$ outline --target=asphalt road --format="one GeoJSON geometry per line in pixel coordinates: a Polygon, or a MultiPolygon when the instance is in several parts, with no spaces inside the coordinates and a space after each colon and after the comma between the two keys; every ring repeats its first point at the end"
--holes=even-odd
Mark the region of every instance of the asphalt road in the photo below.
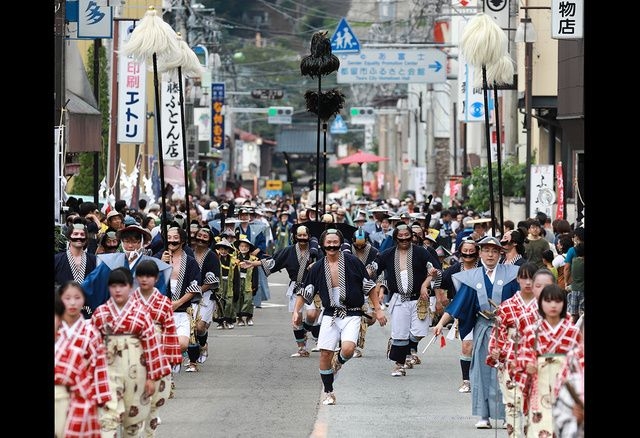
{"type": "Polygon", "coordinates": [[[500,428],[502,421],[491,430],[477,430],[474,426],[478,418],[471,415],[471,394],[458,393],[461,377],[459,362],[460,342],[451,340],[442,348],[438,339],[422,354],[430,338],[421,341],[418,349],[423,362],[407,372],[405,377],[391,377],[392,362],[386,358],[386,348],[391,326],[380,327],[377,323],[369,328],[362,357],[353,359],[343,366],[334,387],[337,405],[325,406],[320,403],[322,387],[318,370],[318,353],[311,353],[310,358],[290,358],[297,349],[290,325],[291,316],[287,309],[285,293],[288,279],[284,271],[269,276],[271,299],[263,303],[263,308],[255,310],[254,326],[219,331],[213,325],[209,331],[209,357],[197,373],[182,372],[177,375],[175,395],[160,412],[161,423],[156,434],[157,438],[266,437],[298,438],[377,437],[476,438],[507,437],[506,430],[500,428]]]}

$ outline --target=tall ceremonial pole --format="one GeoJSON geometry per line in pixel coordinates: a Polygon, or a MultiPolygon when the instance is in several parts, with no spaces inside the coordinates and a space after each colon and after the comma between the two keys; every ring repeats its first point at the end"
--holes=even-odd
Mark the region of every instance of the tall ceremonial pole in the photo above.
{"type": "MultiPolygon", "coordinates": [[[[316,198],[315,202],[316,216],[316,221],[320,221],[318,212],[320,179],[319,171],[320,161],[320,141],[321,125],[324,126],[325,138],[324,158],[326,158],[326,132],[327,120],[333,115],[338,114],[344,103],[344,95],[337,90],[333,89],[323,93],[321,87],[321,77],[329,74],[338,70],[340,63],[338,58],[332,54],[330,40],[327,36],[328,30],[322,30],[313,34],[310,46],[310,54],[302,58],[300,68],[302,76],[318,77],[318,88],[317,92],[309,90],[304,95],[308,112],[314,113],[318,116],[317,123],[316,172],[316,198]]],[[[325,168],[323,187],[326,186],[326,161],[325,168]]],[[[323,197],[323,206],[325,201],[323,197]]]]}
{"type": "Polygon", "coordinates": [[[155,116],[157,132],[160,173],[162,213],[162,222],[161,231],[164,243],[164,249],[167,250],[167,231],[166,196],[164,178],[164,166],[162,140],[161,117],[161,110],[159,93],[158,66],[158,61],[173,60],[180,56],[180,51],[176,34],[169,24],[163,21],[153,6],[150,6],[132,32],[130,38],[123,46],[122,50],[125,55],[144,62],[148,64],[150,59],[153,66],[155,101],[155,116]]]}
{"type": "MultiPolygon", "coordinates": [[[[507,35],[491,17],[483,13],[478,13],[467,24],[461,37],[460,48],[466,61],[475,67],[476,76],[474,80],[474,86],[482,86],[484,98],[484,111],[488,171],[491,219],[495,218],[495,209],[490,132],[488,94],[489,88],[487,83],[493,83],[494,90],[500,84],[508,84],[513,80],[514,64],[507,51],[508,43],[507,35]],[[477,77],[477,71],[482,71],[482,78],[477,77]]],[[[502,194],[501,169],[499,168],[498,173],[500,191],[499,199],[502,222],[502,194]]],[[[498,167],[501,166],[500,155],[500,149],[498,146],[498,167]]],[[[497,130],[500,131],[500,121],[496,115],[497,130]]],[[[495,236],[496,223],[492,227],[492,232],[495,236]]],[[[495,93],[497,103],[497,89],[495,93]]]]}

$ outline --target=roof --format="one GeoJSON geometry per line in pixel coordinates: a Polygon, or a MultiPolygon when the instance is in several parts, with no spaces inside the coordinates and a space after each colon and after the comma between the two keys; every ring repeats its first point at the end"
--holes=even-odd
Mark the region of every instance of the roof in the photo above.
{"type": "MultiPolygon", "coordinates": [[[[276,144],[275,152],[299,153],[316,154],[317,150],[317,137],[318,133],[316,125],[312,126],[305,127],[283,128],[276,136],[276,144]]],[[[326,139],[327,153],[334,153],[334,147],[332,142],[330,133],[327,132],[326,139]]],[[[321,132],[320,141],[320,146],[324,151],[324,133],[321,132]]]]}

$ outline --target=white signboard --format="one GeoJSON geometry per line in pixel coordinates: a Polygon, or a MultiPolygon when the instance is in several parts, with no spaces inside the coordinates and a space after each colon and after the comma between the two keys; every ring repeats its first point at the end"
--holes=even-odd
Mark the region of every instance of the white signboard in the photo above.
{"type": "Polygon", "coordinates": [[[112,7],[108,6],[101,6],[93,0],[79,0],[78,5],[78,20],[77,35],[79,39],[86,38],[94,39],[97,38],[112,38],[113,16],[112,7]]]}
{"type": "Polygon", "coordinates": [[[178,162],[182,160],[184,156],[183,150],[184,142],[181,117],[182,117],[182,111],[180,104],[179,83],[175,81],[162,81],[161,86],[161,109],[162,151],[165,162],[178,162]]]}
{"type": "Polygon", "coordinates": [[[551,13],[552,38],[557,39],[579,39],[583,38],[584,19],[584,0],[552,0],[551,13]]]}
{"type": "Polygon", "coordinates": [[[484,6],[483,4],[484,13],[493,18],[496,23],[503,29],[509,29],[509,0],[484,0],[484,6]]]}
{"type": "Polygon", "coordinates": [[[413,48],[395,49],[361,49],[359,54],[336,55],[340,58],[340,66],[337,76],[337,83],[427,83],[446,82],[446,74],[447,56],[441,49],[427,48],[413,48]]]}
{"type": "Polygon", "coordinates": [[[531,165],[530,170],[530,200],[529,213],[528,217],[534,217],[538,211],[544,212],[547,216],[552,217],[552,206],[556,203],[556,198],[554,186],[554,165],[551,164],[547,165],[531,165]]]}
{"type": "MultiPolygon", "coordinates": [[[[118,68],[117,72],[118,90],[117,143],[145,144],[146,112],[146,72],[145,63],[137,61],[130,57],[118,53],[118,68]]],[[[134,26],[134,20],[121,20],[118,25],[118,47],[122,47],[129,38],[134,26]]]]}
{"type": "Polygon", "coordinates": [[[426,167],[412,167],[410,170],[410,181],[409,185],[415,192],[416,197],[415,201],[419,203],[425,201],[424,195],[424,191],[426,187],[427,181],[427,171],[426,167]]]}
{"type": "Polygon", "coordinates": [[[207,141],[209,144],[211,141],[211,136],[212,132],[211,125],[211,109],[208,107],[198,107],[193,109],[194,119],[194,123],[198,128],[198,141],[207,141]]]}

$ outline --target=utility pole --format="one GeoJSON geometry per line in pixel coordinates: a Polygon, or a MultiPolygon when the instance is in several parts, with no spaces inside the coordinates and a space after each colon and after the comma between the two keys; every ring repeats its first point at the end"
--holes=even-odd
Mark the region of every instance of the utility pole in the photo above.
{"type": "MultiPolygon", "coordinates": [[[[64,48],[66,27],[65,20],[65,0],[56,0],[55,6],[54,27],[54,76],[55,80],[54,87],[54,126],[62,131],[65,123],[64,112],[64,107],[66,106],[64,64],[65,52],[64,48]]],[[[55,177],[55,210],[54,208],[55,217],[59,223],[63,223],[62,210],[63,203],[62,201],[61,178],[65,178],[64,172],[65,164],[64,144],[59,144],[55,151],[55,160],[56,166],[55,177]]],[[[60,139],[64,140],[66,136],[62,135],[60,139]]]]}

